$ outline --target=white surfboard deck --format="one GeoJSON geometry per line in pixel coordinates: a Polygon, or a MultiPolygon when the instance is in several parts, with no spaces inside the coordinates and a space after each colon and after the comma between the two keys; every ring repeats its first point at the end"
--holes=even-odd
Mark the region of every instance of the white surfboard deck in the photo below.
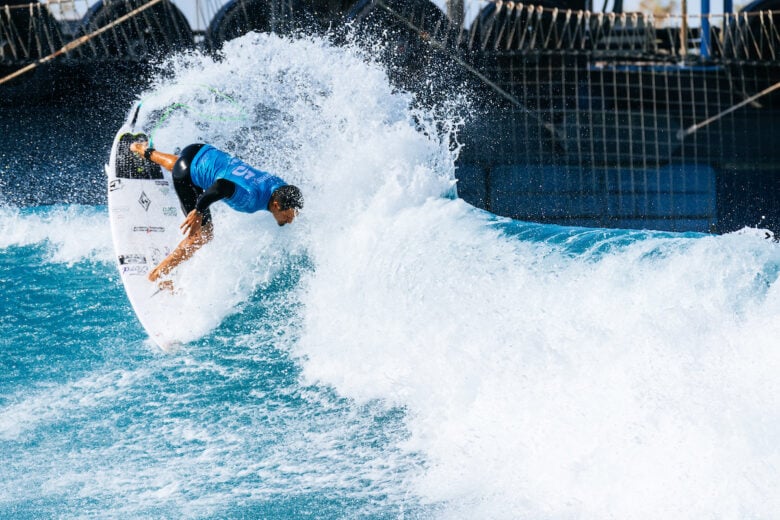
{"type": "Polygon", "coordinates": [[[177,333],[186,323],[185,311],[180,302],[182,295],[178,289],[174,292],[159,289],[157,283],[148,281],[148,273],[177,246],[183,237],[179,228],[185,217],[174,189],[170,172],[139,157],[129,151],[127,142],[120,145],[121,137],[126,134],[136,135],[133,128],[133,122],[138,107],[134,107],[128,120],[116,134],[106,170],[108,178],[108,210],[118,270],[129,300],[139,320],[153,341],[166,352],[178,348],[177,333]],[[151,178],[127,178],[132,175],[151,178]]]}

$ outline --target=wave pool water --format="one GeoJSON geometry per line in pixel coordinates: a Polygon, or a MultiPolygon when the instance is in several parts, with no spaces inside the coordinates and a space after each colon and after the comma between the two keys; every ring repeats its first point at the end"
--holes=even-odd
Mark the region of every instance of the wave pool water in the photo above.
{"type": "Polygon", "coordinates": [[[157,350],[136,321],[116,273],[105,207],[0,208],[0,454],[0,517],[518,518],[772,518],[780,508],[780,439],[779,371],[780,248],[757,231],[718,236],[564,228],[508,221],[473,208],[454,197],[453,116],[410,109],[410,96],[392,89],[382,69],[353,48],[335,48],[321,40],[249,35],[228,44],[220,61],[195,54],[170,61],[169,72],[145,96],[140,120],[162,151],[205,140],[283,175],[304,190],[307,205],[296,224],[279,229],[267,215],[239,215],[215,206],[216,239],[176,273],[192,320],[178,325],[185,345],[173,355],[157,350]],[[172,102],[191,107],[165,114],[172,102]]]}

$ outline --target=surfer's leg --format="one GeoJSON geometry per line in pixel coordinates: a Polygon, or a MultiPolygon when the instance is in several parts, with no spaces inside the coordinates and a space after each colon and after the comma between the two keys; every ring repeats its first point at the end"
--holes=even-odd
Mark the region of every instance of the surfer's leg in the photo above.
{"type": "MultiPolygon", "coordinates": [[[[146,158],[168,170],[171,171],[178,158],[178,156],[161,152],[157,150],[153,150],[146,158]]],[[[146,157],[145,153],[148,147],[148,143],[140,142],[131,143],[130,150],[137,154],[146,157]]]]}
{"type": "Polygon", "coordinates": [[[182,151],[178,158],[177,163],[174,167],[180,176],[181,172],[185,172],[189,175],[190,166],[198,152],[206,144],[200,143],[196,143],[186,146],[182,151]]]}
{"type": "MultiPolygon", "coordinates": [[[[187,260],[199,249],[213,238],[213,226],[210,212],[207,208],[202,214],[201,230],[194,236],[184,238],[173,252],[148,274],[149,281],[154,281],[173,270],[178,265],[187,260]]],[[[196,205],[199,196],[203,193],[203,189],[193,183],[190,173],[190,165],[197,152],[204,145],[198,144],[186,146],[172,168],[172,176],[175,189],[185,215],[189,215],[196,205]]]]}
{"type": "MultiPolygon", "coordinates": [[[[192,180],[190,172],[190,165],[196,154],[203,144],[193,144],[185,147],[172,169],[172,175],[176,192],[181,204],[184,214],[188,215],[196,206],[198,199],[203,192],[203,189],[196,185],[192,180]]],[[[210,212],[207,208],[202,214],[202,226],[211,222],[211,216],[210,212]]]]}

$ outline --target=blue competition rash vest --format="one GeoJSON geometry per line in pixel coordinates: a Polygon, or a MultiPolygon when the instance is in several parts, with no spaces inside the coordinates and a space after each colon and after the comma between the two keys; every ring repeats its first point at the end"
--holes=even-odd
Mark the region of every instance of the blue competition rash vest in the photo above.
{"type": "Polygon", "coordinates": [[[193,182],[201,188],[206,189],[219,179],[223,179],[233,182],[236,186],[234,194],[230,197],[223,200],[232,208],[241,212],[251,213],[261,210],[267,210],[269,201],[274,191],[286,184],[282,179],[271,174],[254,168],[242,161],[209,145],[204,145],[195,156],[190,167],[190,174],[193,182]]]}

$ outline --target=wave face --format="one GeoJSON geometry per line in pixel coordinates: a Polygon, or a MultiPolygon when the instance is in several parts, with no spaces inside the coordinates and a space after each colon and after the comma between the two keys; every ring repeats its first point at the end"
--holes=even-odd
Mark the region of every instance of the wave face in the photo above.
{"type": "Polygon", "coordinates": [[[178,56],[144,98],[139,122],[160,150],[171,151],[197,141],[212,143],[301,187],[307,200],[297,223],[279,229],[268,214],[239,215],[218,204],[213,209],[217,237],[175,275],[191,318],[178,332],[189,342],[175,355],[164,354],[151,344],[132,313],[116,274],[105,207],[0,208],[0,333],[4,347],[0,351],[0,516],[374,517],[453,518],[772,518],[780,508],[780,407],[780,350],[780,248],[755,230],[720,236],[555,227],[499,219],[455,198],[453,136],[460,122],[449,107],[434,112],[411,109],[412,97],[391,87],[383,70],[358,49],[333,47],[319,39],[292,40],[251,34],[229,43],[218,61],[199,55],[178,56]]]}

